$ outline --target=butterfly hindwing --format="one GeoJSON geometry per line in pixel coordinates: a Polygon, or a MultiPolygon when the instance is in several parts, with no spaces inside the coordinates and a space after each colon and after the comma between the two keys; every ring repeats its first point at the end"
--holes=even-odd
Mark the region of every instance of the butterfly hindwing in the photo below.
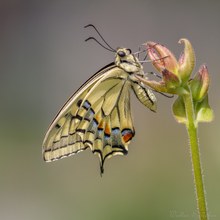
{"type": "Polygon", "coordinates": [[[50,127],[44,141],[43,148],[44,159],[47,161],[51,161],[75,154],[89,147],[92,151],[94,153],[98,154],[100,159],[101,172],[103,172],[103,165],[106,158],[109,158],[114,155],[126,154],[128,149],[128,143],[134,135],[134,129],[132,123],[130,107],[130,91],[131,84],[128,78],[128,74],[114,65],[100,72],[89,82],[75,94],[71,98],[61,110],[50,127]]]}

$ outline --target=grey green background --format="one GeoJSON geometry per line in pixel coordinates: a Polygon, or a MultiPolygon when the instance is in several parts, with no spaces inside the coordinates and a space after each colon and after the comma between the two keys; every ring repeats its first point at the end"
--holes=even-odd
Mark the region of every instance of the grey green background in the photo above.
{"type": "MultiPolygon", "coordinates": [[[[84,29],[83,26],[89,23],[95,24],[108,42],[114,47],[120,46],[129,47],[135,52],[142,43],[151,40],[166,44],[178,57],[183,47],[177,43],[180,38],[185,37],[191,41],[195,49],[197,57],[197,68],[205,62],[208,66],[211,78],[210,103],[215,112],[215,120],[208,124],[200,124],[199,134],[210,219],[220,219],[219,203],[220,199],[220,145],[219,92],[220,78],[219,74],[220,46],[220,4],[216,1],[132,1],[128,0],[97,1],[20,1],[10,0],[0,2],[0,128],[0,219],[5,220],[50,220],[71,219],[82,220],[161,219],[165,220],[174,219],[197,219],[195,197],[187,136],[184,126],[175,122],[170,111],[173,99],[168,99],[158,94],[158,111],[155,115],[147,109],[132,96],[132,110],[136,131],[136,135],[129,147],[129,154],[125,157],[114,157],[106,162],[104,177],[100,178],[98,160],[89,150],[72,157],[52,163],[47,164],[42,160],[41,147],[45,132],[58,110],[72,93],[95,72],[113,60],[114,55],[93,42],[83,42],[88,36],[97,36],[92,29],[84,29]]],[[[145,71],[152,71],[151,64],[145,64],[145,71]]]]}

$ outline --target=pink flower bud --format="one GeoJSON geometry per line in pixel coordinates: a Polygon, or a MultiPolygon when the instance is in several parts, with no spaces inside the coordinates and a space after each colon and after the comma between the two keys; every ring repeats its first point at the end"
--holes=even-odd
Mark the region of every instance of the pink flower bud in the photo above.
{"type": "Polygon", "coordinates": [[[148,50],[148,54],[150,58],[153,62],[154,67],[160,72],[161,72],[165,69],[166,69],[176,75],[177,75],[178,65],[178,63],[175,57],[171,51],[169,49],[162,45],[154,42],[146,42],[148,43],[144,45],[147,45],[148,50]]]}
{"type": "Polygon", "coordinates": [[[195,76],[191,82],[190,85],[192,93],[193,99],[196,101],[202,101],[206,95],[207,94],[210,82],[208,70],[206,65],[202,65],[199,70],[199,71],[195,76]]]}

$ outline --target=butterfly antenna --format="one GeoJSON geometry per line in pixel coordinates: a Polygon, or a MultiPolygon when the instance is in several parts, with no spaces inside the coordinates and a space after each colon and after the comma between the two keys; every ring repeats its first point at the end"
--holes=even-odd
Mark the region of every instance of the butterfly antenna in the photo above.
{"type": "Polygon", "coordinates": [[[85,40],[86,41],[93,40],[99,44],[101,46],[107,50],[112,52],[116,52],[108,48],[99,42],[96,38],[92,37],[90,37],[85,40]]]}
{"type": "MultiPolygon", "coordinates": [[[[109,47],[109,51],[116,52],[116,50],[109,45],[100,33],[97,29],[93,24],[89,24],[83,27],[85,28],[90,27],[94,28],[94,29],[101,38],[105,44],[109,47]]],[[[96,42],[97,42],[102,46],[105,48],[107,47],[104,47],[101,43],[96,40],[96,42]]]]}

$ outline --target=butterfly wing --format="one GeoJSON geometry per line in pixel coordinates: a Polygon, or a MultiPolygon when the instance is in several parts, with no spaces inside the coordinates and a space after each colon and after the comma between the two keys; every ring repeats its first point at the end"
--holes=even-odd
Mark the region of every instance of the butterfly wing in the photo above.
{"type": "Polygon", "coordinates": [[[103,166],[105,159],[112,157],[114,155],[123,155],[127,153],[128,149],[128,145],[134,134],[134,130],[131,117],[130,104],[130,91],[131,83],[128,79],[128,73],[112,64],[110,64],[97,73],[80,88],[67,102],[58,114],[49,129],[44,140],[43,147],[43,154],[45,161],[49,162],[69,156],[84,150],[89,147],[93,153],[99,154],[101,171],[103,173],[103,166]]]}

